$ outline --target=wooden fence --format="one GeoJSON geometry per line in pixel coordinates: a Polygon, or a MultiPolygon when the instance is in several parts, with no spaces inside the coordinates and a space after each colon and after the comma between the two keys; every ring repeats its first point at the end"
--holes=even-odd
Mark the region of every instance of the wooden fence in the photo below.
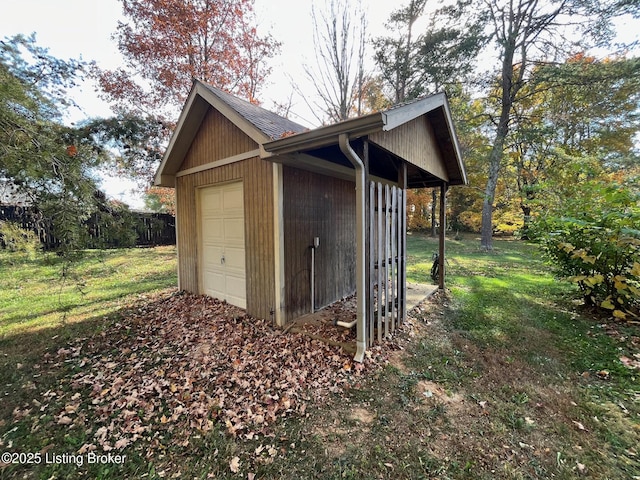
{"type": "Polygon", "coordinates": [[[369,200],[368,238],[369,278],[367,297],[367,342],[369,346],[393,333],[405,320],[406,310],[406,237],[404,233],[406,229],[406,191],[397,187],[370,181],[369,200]]]}
{"type": "MultiPolygon", "coordinates": [[[[175,217],[169,214],[142,212],[128,212],[132,215],[136,238],[135,246],[176,245],[175,217]]],[[[38,235],[43,246],[48,249],[55,248],[59,243],[52,233],[50,222],[36,220],[29,207],[6,205],[0,205],[0,221],[10,221],[18,224],[21,228],[34,231],[38,235]]],[[[99,243],[107,236],[104,228],[95,221],[93,217],[86,221],[88,237],[94,241],[88,243],[99,243]]],[[[101,243],[106,247],[113,247],[118,246],[107,241],[101,243]]]]}

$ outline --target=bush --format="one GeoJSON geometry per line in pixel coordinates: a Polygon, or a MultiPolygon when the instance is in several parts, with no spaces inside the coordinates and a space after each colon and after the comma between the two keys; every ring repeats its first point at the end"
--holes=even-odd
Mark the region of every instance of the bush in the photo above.
{"type": "Polygon", "coordinates": [[[33,259],[37,253],[41,250],[41,243],[37,235],[33,231],[21,228],[18,223],[7,221],[0,221],[0,246],[5,249],[11,252],[24,254],[33,259]]]}
{"type": "Polygon", "coordinates": [[[104,207],[93,214],[88,223],[87,237],[84,244],[89,248],[129,248],[135,246],[137,238],[137,233],[136,228],[137,222],[136,218],[126,205],[118,202],[110,202],[104,207]]]}
{"type": "Polygon", "coordinates": [[[581,201],[568,201],[565,210],[566,215],[560,216],[552,213],[537,220],[534,226],[534,231],[546,255],[554,265],[557,274],[568,279],[577,285],[587,305],[592,305],[610,311],[614,317],[622,319],[640,316],[640,219],[639,195],[631,190],[618,185],[604,185],[592,183],[588,185],[590,202],[580,205],[581,201]]]}

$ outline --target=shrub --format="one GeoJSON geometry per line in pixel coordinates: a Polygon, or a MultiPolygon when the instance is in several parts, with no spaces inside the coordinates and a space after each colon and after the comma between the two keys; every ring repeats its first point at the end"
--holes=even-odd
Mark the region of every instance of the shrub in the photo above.
{"type": "Polygon", "coordinates": [[[553,212],[537,220],[533,227],[543,250],[554,266],[557,274],[568,279],[577,285],[587,305],[592,305],[610,311],[615,318],[640,317],[640,219],[639,195],[631,190],[622,186],[591,183],[586,186],[589,190],[590,203],[581,203],[578,198],[567,202],[563,216],[553,212]]]}
{"type": "Polygon", "coordinates": [[[41,248],[41,243],[37,235],[33,231],[21,228],[16,222],[4,221],[0,221],[0,246],[5,249],[11,252],[24,254],[33,259],[37,253],[41,248]]]}

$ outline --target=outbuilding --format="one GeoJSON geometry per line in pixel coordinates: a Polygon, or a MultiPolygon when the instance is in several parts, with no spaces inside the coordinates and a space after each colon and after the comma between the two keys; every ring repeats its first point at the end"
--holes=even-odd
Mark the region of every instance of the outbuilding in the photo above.
{"type": "MultiPolygon", "coordinates": [[[[467,180],[446,96],[440,93],[407,104],[311,130],[196,79],[154,180],[157,186],[175,187],[179,289],[209,295],[245,309],[250,315],[271,319],[280,326],[356,292],[358,308],[356,321],[344,326],[357,326],[357,361],[362,361],[366,348],[386,335],[405,320],[406,216],[406,191],[410,188],[440,187],[442,207],[448,186],[465,184],[467,180]]],[[[444,272],[444,208],[441,208],[440,268],[444,272]]]]}

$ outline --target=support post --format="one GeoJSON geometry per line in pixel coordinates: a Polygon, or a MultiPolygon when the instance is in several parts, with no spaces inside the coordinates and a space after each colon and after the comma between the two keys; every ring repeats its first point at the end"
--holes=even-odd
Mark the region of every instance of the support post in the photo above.
{"type": "Polygon", "coordinates": [[[400,221],[399,243],[398,250],[398,270],[399,306],[400,324],[406,322],[406,252],[407,230],[406,206],[407,190],[407,163],[403,161],[399,171],[399,177],[398,182],[400,189],[401,197],[399,209],[400,221]]]}
{"type": "Polygon", "coordinates": [[[445,243],[446,221],[446,195],[448,186],[446,182],[442,182],[440,189],[440,204],[439,221],[440,225],[439,234],[439,289],[443,290],[445,287],[445,243]]]}

